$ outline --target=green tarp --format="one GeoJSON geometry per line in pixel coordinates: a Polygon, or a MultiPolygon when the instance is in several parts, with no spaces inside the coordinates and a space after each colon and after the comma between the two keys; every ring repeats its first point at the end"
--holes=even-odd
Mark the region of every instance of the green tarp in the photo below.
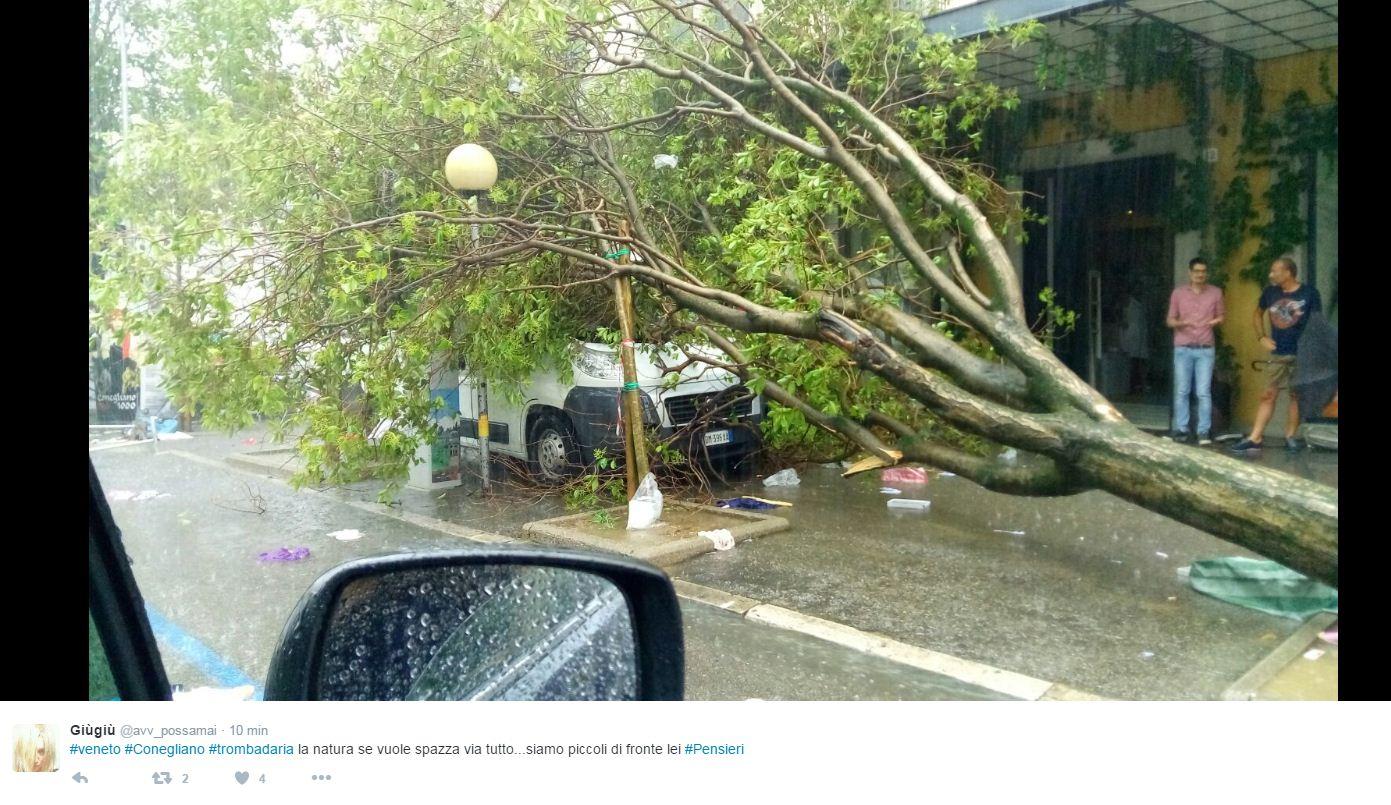
{"type": "Polygon", "coordinates": [[[1240,557],[1223,557],[1193,561],[1189,571],[1189,582],[1195,590],[1218,599],[1274,615],[1302,620],[1323,611],[1338,612],[1338,591],[1272,561],[1240,557]]]}

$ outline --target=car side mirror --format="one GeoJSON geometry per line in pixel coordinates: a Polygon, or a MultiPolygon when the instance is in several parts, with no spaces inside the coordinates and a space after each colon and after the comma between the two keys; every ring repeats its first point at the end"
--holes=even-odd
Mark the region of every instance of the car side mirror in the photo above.
{"type": "Polygon", "coordinates": [[[338,566],[319,578],[304,595],[285,628],[266,677],[266,700],[680,700],[684,691],[684,651],[679,605],[669,577],[653,566],[628,558],[550,549],[488,546],[475,549],[364,558],[338,566]]]}

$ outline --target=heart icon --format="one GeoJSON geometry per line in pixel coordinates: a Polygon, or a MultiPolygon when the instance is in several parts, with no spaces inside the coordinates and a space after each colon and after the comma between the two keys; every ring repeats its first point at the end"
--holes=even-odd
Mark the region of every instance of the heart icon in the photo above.
{"type": "Polygon", "coordinates": [[[239,771],[234,774],[235,778],[239,784],[244,784],[248,781],[249,777],[249,773],[244,771],[239,771]]]}

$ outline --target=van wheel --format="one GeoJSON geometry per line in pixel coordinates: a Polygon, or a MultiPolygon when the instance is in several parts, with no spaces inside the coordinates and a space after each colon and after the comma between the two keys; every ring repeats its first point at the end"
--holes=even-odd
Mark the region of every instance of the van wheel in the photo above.
{"type": "Polygon", "coordinates": [[[580,450],[572,427],[566,418],[554,413],[543,413],[534,423],[528,445],[530,470],[534,478],[547,485],[558,485],[574,477],[581,469],[580,450]]]}

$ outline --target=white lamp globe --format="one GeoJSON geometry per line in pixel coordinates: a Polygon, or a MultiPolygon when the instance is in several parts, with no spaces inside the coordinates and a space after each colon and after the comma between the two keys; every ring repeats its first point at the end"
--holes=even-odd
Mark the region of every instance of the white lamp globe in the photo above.
{"type": "Polygon", "coordinates": [[[467,143],[454,148],[447,157],[445,165],[446,179],[455,190],[473,191],[487,190],[495,184],[498,173],[496,161],[487,149],[477,144],[467,143]]]}

